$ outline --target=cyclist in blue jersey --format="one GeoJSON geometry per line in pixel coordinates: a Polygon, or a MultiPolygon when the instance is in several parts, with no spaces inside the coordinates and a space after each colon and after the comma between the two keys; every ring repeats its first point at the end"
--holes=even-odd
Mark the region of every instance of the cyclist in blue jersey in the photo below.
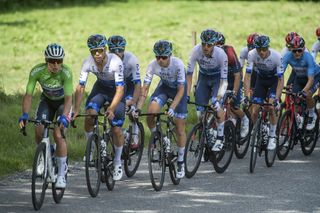
{"type": "MultiPolygon", "coordinates": [[[[71,109],[73,88],[72,81],[72,73],[69,67],[62,63],[65,55],[64,49],[58,44],[49,44],[45,50],[44,54],[46,63],[40,63],[33,68],[30,73],[25,95],[23,99],[22,109],[23,115],[19,118],[20,128],[24,127],[29,117],[29,112],[31,107],[32,97],[37,81],[41,86],[43,91],[41,95],[41,99],[38,107],[36,111],[36,119],[41,120],[43,119],[53,121],[55,116],[60,124],[60,128],[64,128],[68,127],[70,117],[69,114],[71,109]]],[[[56,149],[55,154],[58,165],[58,175],[56,185],[57,188],[66,188],[66,183],[65,174],[67,171],[67,146],[65,140],[61,135],[59,127],[55,127],[53,134],[56,145],[56,149]]],[[[43,125],[37,124],[35,129],[36,141],[37,145],[42,141],[43,125]]]]}
{"type": "Polygon", "coordinates": [[[320,77],[320,67],[315,62],[311,54],[305,51],[305,43],[304,39],[300,36],[295,36],[291,42],[291,51],[286,54],[283,59],[283,67],[285,71],[289,63],[292,68],[292,72],[294,72],[296,77],[293,82],[293,89],[292,89],[294,93],[298,93],[302,96],[306,98],[306,100],[308,111],[308,120],[306,128],[308,130],[312,130],[315,126],[317,115],[315,112],[315,104],[314,100],[312,96],[316,90],[319,83],[320,77]]]}
{"type": "Polygon", "coordinates": [[[240,63],[233,47],[229,45],[225,45],[225,38],[223,34],[219,32],[217,34],[217,40],[216,45],[223,49],[227,55],[228,59],[228,85],[227,90],[233,91],[233,95],[232,100],[233,103],[231,109],[232,113],[236,115],[237,117],[241,118],[241,128],[240,135],[242,138],[246,137],[249,131],[249,120],[245,113],[240,109],[240,104],[242,96],[242,76],[240,63]]]}
{"type": "MultiPolygon", "coordinates": [[[[280,109],[279,98],[280,98],[283,86],[283,70],[281,62],[282,60],[281,54],[277,52],[269,47],[270,41],[269,36],[261,35],[256,37],[254,41],[255,49],[249,52],[247,65],[245,77],[244,81],[247,88],[245,91],[246,98],[250,95],[249,90],[250,80],[253,67],[254,65],[257,69],[257,78],[252,99],[253,104],[252,107],[252,113],[251,117],[254,124],[257,120],[259,109],[259,104],[264,102],[268,98],[269,103],[273,103],[276,108],[280,109]]],[[[270,129],[268,145],[268,150],[274,150],[276,147],[276,128],[278,117],[275,112],[274,107],[270,107],[270,129]]]]}
{"type": "MultiPolygon", "coordinates": [[[[176,130],[178,150],[177,169],[177,178],[183,178],[185,174],[184,167],[184,154],[186,139],[185,125],[187,116],[187,98],[186,89],[187,89],[185,77],[185,68],[182,60],[176,57],[172,56],[172,43],[165,40],[159,40],[154,45],[153,50],[156,58],[149,63],[144,81],[144,82],[137,106],[137,110],[132,114],[137,117],[142,108],[146,98],[154,75],[160,76],[160,81],[156,89],[150,98],[150,102],[148,108],[148,113],[158,113],[166,103],[168,98],[173,99],[168,111],[168,116],[175,117],[176,130]]],[[[156,125],[154,116],[147,116],[147,124],[152,133],[156,129],[156,125]]]]}
{"type": "MultiPolygon", "coordinates": [[[[188,96],[190,95],[190,91],[192,83],[192,79],[193,71],[197,62],[199,66],[199,73],[198,80],[195,93],[195,102],[204,105],[208,104],[210,98],[211,99],[211,103],[217,112],[218,118],[217,139],[213,141],[212,148],[213,151],[219,151],[223,148],[224,132],[224,112],[221,106],[228,84],[227,76],[228,74],[228,59],[226,53],[220,48],[215,45],[217,41],[217,32],[211,29],[207,29],[202,32],[200,37],[202,43],[195,46],[192,51],[189,60],[187,72],[188,91],[187,92],[188,96]]],[[[200,119],[203,114],[204,108],[200,106],[196,107],[198,118],[200,119]]]]}
{"type": "MultiPolygon", "coordinates": [[[[124,122],[125,116],[124,80],[123,64],[120,58],[116,54],[106,52],[106,47],[107,41],[104,35],[95,34],[88,37],[87,44],[91,55],[83,62],[80,75],[79,84],[76,89],[75,98],[74,114],[75,116],[79,113],[81,102],[85,89],[89,73],[96,75],[97,79],[87,100],[85,106],[86,110],[86,114],[97,114],[103,106],[105,102],[109,102],[110,104],[106,111],[106,115],[110,122],[115,148],[115,154],[113,162],[114,166],[113,177],[114,180],[121,180],[123,173],[121,163],[121,157],[124,141],[124,139],[121,128],[124,122]]],[[[86,137],[89,138],[93,133],[93,118],[88,116],[85,119],[85,127],[86,137]]]]}
{"type": "MultiPolygon", "coordinates": [[[[125,93],[126,105],[127,109],[131,111],[131,112],[135,110],[136,104],[140,94],[141,87],[140,70],[140,66],[137,57],[133,54],[131,52],[125,51],[125,48],[127,43],[124,37],[117,35],[113,35],[108,38],[108,47],[110,52],[116,54],[122,59],[124,68],[124,74],[126,89],[125,93]]],[[[131,148],[134,149],[138,148],[139,136],[138,138],[139,132],[138,124],[134,121],[130,121],[132,124],[132,144],[130,144],[131,148]]]]}

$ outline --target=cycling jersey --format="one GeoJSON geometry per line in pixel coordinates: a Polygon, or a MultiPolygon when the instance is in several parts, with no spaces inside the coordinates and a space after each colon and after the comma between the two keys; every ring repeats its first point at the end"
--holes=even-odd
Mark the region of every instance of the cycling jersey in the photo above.
{"type": "MultiPolygon", "coordinates": [[[[240,52],[240,56],[239,63],[240,61],[241,70],[244,66],[245,62],[248,58],[248,54],[249,50],[247,46],[245,47],[243,47],[240,52]]],[[[253,72],[251,74],[250,84],[250,88],[253,89],[255,87],[256,79],[256,69],[258,68],[254,67],[253,70],[253,72]]],[[[252,50],[251,48],[250,52],[252,50]]]]}
{"type": "Polygon", "coordinates": [[[59,100],[64,98],[64,96],[71,96],[73,92],[72,75],[71,69],[62,63],[61,71],[54,73],[49,72],[46,63],[41,63],[33,67],[29,75],[28,83],[26,89],[26,94],[32,95],[34,91],[35,86],[38,81],[41,86],[44,94],[48,99],[53,100],[59,100]]]}
{"type": "Polygon", "coordinates": [[[234,81],[234,74],[239,73],[241,69],[240,63],[238,59],[237,55],[233,47],[232,46],[224,45],[220,47],[225,51],[225,52],[227,56],[228,62],[228,90],[232,90],[233,89],[234,81]]]}
{"type": "Polygon", "coordinates": [[[149,85],[151,84],[153,78],[153,74],[159,76],[161,80],[160,83],[165,85],[171,88],[177,88],[178,85],[182,85],[186,83],[185,74],[185,70],[183,62],[178,58],[171,56],[169,60],[170,60],[169,65],[168,67],[160,67],[160,66],[155,59],[151,61],[147,68],[146,75],[144,80],[144,84],[149,85]]]}
{"type": "Polygon", "coordinates": [[[313,53],[311,53],[313,58],[316,60],[317,55],[320,50],[320,40],[319,40],[315,42],[312,47],[311,52],[313,53]]]}
{"type": "Polygon", "coordinates": [[[270,53],[268,57],[264,59],[260,57],[256,49],[254,49],[248,53],[248,58],[246,70],[246,73],[252,73],[253,67],[254,65],[257,69],[257,72],[260,77],[265,78],[269,78],[274,76],[278,76],[280,79],[283,75],[283,70],[281,61],[282,59],[281,54],[272,49],[268,49],[270,53]]]}
{"type": "Polygon", "coordinates": [[[103,68],[104,69],[100,72],[97,67],[94,61],[94,59],[91,55],[86,59],[84,61],[82,65],[79,81],[80,86],[81,85],[85,85],[87,81],[88,76],[90,72],[97,76],[97,80],[98,82],[109,88],[113,89],[117,86],[123,86],[124,84],[124,80],[123,63],[121,59],[116,55],[112,53],[106,53],[107,58],[107,62],[103,68]]]}
{"type": "Polygon", "coordinates": [[[206,57],[203,53],[201,44],[197,44],[193,49],[190,56],[187,70],[187,74],[191,76],[194,71],[196,61],[199,65],[199,72],[205,75],[210,76],[211,76],[222,79],[227,79],[228,71],[228,59],[226,53],[220,48],[216,46],[214,46],[213,52],[211,56],[212,57],[206,57]]]}
{"type": "Polygon", "coordinates": [[[127,79],[129,79],[135,83],[136,84],[141,83],[140,76],[140,66],[137,57],[130,52],[126,51],[125,50],[123,60],[124,72],[124,76],[127,83],[127,79]]]}

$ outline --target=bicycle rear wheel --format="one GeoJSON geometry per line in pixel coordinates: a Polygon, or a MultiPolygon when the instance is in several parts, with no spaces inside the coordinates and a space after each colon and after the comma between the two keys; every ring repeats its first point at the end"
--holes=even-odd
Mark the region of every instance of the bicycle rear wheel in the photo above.
{"type": "Polygon", "coordinates": [[[187,139],[184,157],[185,167],[185,177],[190,178],[194,176],[198,169],[200,164],[204,149],[204,137],[202,137],[202,124],[198,122],[192,129],[189,133],[187,139]]]}
{"type": "Polygon", "coordinates": [[[232,122],[233,121],[227,120],[224,125],[224,138],[223,147],[220,152],[219,150],[218,152],[212,151],[212,153],[211,157],[214,168],[217,173],[223,173],[228,167],[232,159],[234,149],[235,145],[234,146],[235,140],[235,128],[232,122]]]}
{"type": "Polygon", "coordinates": [[[316,145],[317,139],[318,139],[319,127],[319,119],[317,118],[316,124],[313,130],[309,130],[311,131],[305,129],[304,133],[304,137],[302,137],[301,142],[301,148],[304,155],[310,155],[313,151],[316,145]]]}
{"type": "Polygon", "coordinates": [[[162,138],[160,132],[153,132],[150,138],[150,140],[148,148],[148,163],[149,173],[151,181],[153,187],[156,191],[160,191],[162,188],[164,181],[166,165],[165,164],[165,160],[163,144],[162,138]]]}
{"type": "Polygon", "coordinates": [[[168,138],[170,139],[171,143],[171,152],[169,153],[165,153],[166,156],[167,154],[167,159],[169,170],[170,177],[172,182],[174,185],[178,185],[180,183],[180,179],[176,177],[177,171],[176,167],[177,163],[178,155],[178,147],[175,139],[172,133],[173,132],[170,132],[168,138]]]}
{"type": "Polygon", "coordinates": [[[287,157],[290,150],[291,145],[294,137],[294,133],[296,132],[295,127],[296,129],[295,123],[290,127],[291,122],[292,124],[291,117],[291,110],[287,110],[287,111],[283,113],[278,124],[276,133],[277,133],[278,140],[278,144],[277,155],[279,160],[283,160],[287,157]],[[291,129],[291,132],[289,132],[289,129],[291,129]]]}
{"type": "Polygon", "coordinates": [[[44,143],[40,143],[37,147],[33,162],[32,181],[31,187],[32,195],[32,200],[33,206],[35,210],[39,210],[41,207],[43,203],[45,195],[45,192],[48,186],[47,180],[47,176],[48,174],[46,170],[47,166],[46,167],[47,162],[46,157],[46,144],[44,143]]]}
{"type": "MultiPolygon", "coordinates": [[[[65,191],[65,188],[57,188],[55,187],[55,183],[52,183],[52,192],[53,198],[55,202],[56,203],[60,203],[65,191]]],[[[58,162],[53,162],[53,164],[55,168],[55,174],[59,173],[58,172],[58,167],[57,163],[58,162]]],[[[64,172],[66,172],[65,174],[65,178],[67,181],[67,171],[64,172]]],[[[68,160],[66,163],[68,164],[68,160]]],[[[56,159],[54,160],[56,161],[56,159]]]]}
{"type": "MultiPolygon", "coordinates": [[[[127,177],[132,177],[136,172],[138,168],[142,157],[144,146],[144,130],[143,125],[139,122],[137,122],[138,127],[139,131],[138,136],[139,140],[138,144],[138,148],[134,149],[131,149],[130,144],[131,144],[132,136],[131,134],[130,136],[130,141],[125,151],[124,166],[125,173],[127,177]]],[[[132,127],[129,132],[132,133],[132,127]]]]}
{"type": "Polygon", "coordinates": [[[261,118],[259,118],[256,122],[252,130],[251,139],[250,138],[251,143],[251,147],[250,164],[250,173],[253,173],[256,164],[257,156],[260,151],[261,148],[259,140],[260,140],[260,132],[261,118]]]}
{"type": "Polygon", "coordinates": [[[86,180],[87,186],[89,193],[92,197],[96,197],[98,195],[100,186],[101,171],[101,167],[100,146],[100,137],[96,134],[94,134],[88,139],[87,143],[86,152],[85,170],[86,176],[86,180]]]}
{"type": "Polygon", "coordinates": [[[242,138],[241,138],[240,134],[241,128],[241,119],[239,118],[237,119],[237,123],[235,131],[236,131],[236,135],[234,152],[237,158],[240,159],[244,158],[248,150],[250,142],[250,137],[253,125],[251,120],[250,117],[249,113],[246,113],[247,118],[248,116],[249,122],[249,131],[246,137],[242,138]]]}

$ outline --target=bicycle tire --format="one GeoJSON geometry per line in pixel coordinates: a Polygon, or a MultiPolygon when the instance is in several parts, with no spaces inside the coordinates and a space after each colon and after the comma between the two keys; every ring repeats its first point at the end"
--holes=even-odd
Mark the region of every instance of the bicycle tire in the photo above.
{"type": "MultiPolygon", "coordinates": [[[[52,192],[53,198],[56,204],[60,203],[63,197],[65,190],[65,188],[57,188],[55,187],[55,183],[52,183],[52,192]]],[[[59,173],[58,172],[58,166],[56,162],[55,164],[55,174],[59,173]]],[[[67,181],[67,173],[66,171],[65,178],[67,181]]],[[[66,163],[68,164],[68,159],[66,163]]]]}
{"type": "Polygon", "coordinates": [[[163,143],[163,139],[160,132],[153,132],[151,135],[149,144],[148,149],[148,166],[150,179],[153,187],[156,191],[160,191],[162,189],[164,181],[165,175],[165,168],[166,170],[164,151],[163,143]],[[156,168],[157,167],[157,165],[159,167],[157,172],[156,168]]]}
{"type": "MultiPolygon", "coordinates": [[[[124,159],[124,167],[125,173],[127,177],[132,177],[136,172],[140,164],[143,153],[144,147],[144,130],[143,126],[141,122],[137,122],[138,127],[139,131],[139,136],[138,134],[139,140],[139,144],[138,149],[132,150],[130,146],[131,140],[126,148],[127,150],[125,151],[126,155],[124,159]]],[[[132,133],[132,127],[129,132],[132,133]]],[[[130,139],[132,140],[132,138],[130,135],[130,139]]]]}
{"type": "Polygon", "coordinates": [[[252,172],[253,174],[256,163],[258,153],[259,153],[261,148],[259,142],[259,135],[261,122],[261,118],[259,118],[256,122],[252,130],[251,139],[251,151],[250,160],[250,164],[249,168],[251,174],[252,172]]]}
{"type": "Polygon", "coordinates": [[[33,163],[32,176],[32,182],[31,186],[32,196],[32,200],[33,206],[35,210],[39,210],[42,206],[44,200],[45,194],[45,192],[48,186],[47,179],[47,172],[44,170],[47,168],[46,163],[47,163],[46,156],[46,145],[45,143],[41,143],[37,146],[36,150],[33,163]],[[37,184],[37,179],[39,178],[40,180],[40,184],[37,184]],[[38,167],[40,164],[40,168],[38,168],[38,167]],[[38,186],[40,188],[37,190],[38,186]],[[43,168],[41,168],[42,165],[43,168]]]}
{"type": "Polygon", "coordinates": [[[286,110],[282,115],[279,120],[280,120],[277,127],[277,133],[278,143],[277,156],[279,160],[285,160],[288,155],[294,138],[296,126],[294,122],[291,128],[291,135],[288,134],[288,131],[290,127],[291,111],[292,110],[286,110]]]}
{"type": "Polygon", "coordinates": [[[112,143],[111,139],[109,135],[106,135],[105,139],[106,145],[106,151],[107,155],[104,159],[104,169],[105,182],[108,190],[111,191],[114,189],[115,183],[117,181],[113,180],[113,169],[114,171],[113,161],[115,153],[114,147],[112,143]]]}
{"type": "Polygon", "coordinates": [[[169,172],[171,180],[174,185],[178,185],[180,182],[180,178],[177,178],[176,176],[177,170],[176,172],[176,167],[175,162],[170,162],[169,165],[169,172]]]}
{"type": "Polygon", "coordinates": [[[250,137],[253,126],[252,121],[250,117],[249,112],[246,112],[246,116],[248,117],[249,121],[249,131],[246,137],[242,138],[241,138],[240,134],[240,130],[241,120],[240,118],[237,119],[237,123],[235,131],[236,131],[236,135],[234,152],[236,157],[239,159],[243,159],[248,151],[249,146],[250,142],[250,137]]]}
{"type": "Polygon", "coordinates": [[[95,197],[98,195],[100,187],[101,171],[101,166],[100,145],[100,137],[96,134],[92,134],[89,138],[87,142],[86,153],[85,170],[87,187],[90,195],[93,197],[95,197]],[[91,173],[92,170],[92,175],[91,173]]]}
{"type": "Polygon", "coordinates": [[[202,124],[198,122],[191,130],[188,134],[186,144],[184,157],[185,167],[185,177],[190,178],[194,176],[198,169],[200,164],[204,149],[204,142],[205,138],[202,134],[202,124]],[[194,165],[190,162],[195,161],[194,165]]]}
{"type": "Polygon", "coordinates": [[[300,142],[301,146],[301,149],[304,155],[308,156],[309,155],[314,151],[317,141],[319,132],[319,120],[317,116],[317,119],[316,124],[313,130],[309,130],[311,131],[305,129],[304,134],[304,136],[300,142]]]}
{"type": "Polygon", "coordinates": [[[265,162],[267,167],[272,167],[272,165],[273,165],[277,154],[278,144],[278,139],[277,135],[278,135],[276,131],[276,145],[275,149],[271,150],[269,150],[266,146],[265,151],[265,162]]]}
{"type": "Polygon", "coordinates": [[[224,138],[223,147],[220,152],[219,150],[218,152],[212,151],[212,156],[211,154],[212,159],[212,163],[216,172],[220,174],[224,172],[228,167],[229,166],[232,159],[234,149],[235,145],[235,128],[232,122],[233,121],[227,120],[224,125],[224,138]]]}

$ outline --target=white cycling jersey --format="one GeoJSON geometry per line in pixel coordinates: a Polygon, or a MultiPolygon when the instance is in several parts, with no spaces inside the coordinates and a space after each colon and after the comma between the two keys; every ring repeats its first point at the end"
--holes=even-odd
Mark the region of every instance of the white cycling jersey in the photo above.
{"type": "Polygon", "coordinates": [[[168,67],[162,67],[157,63],[156,59],[152,60],[148,66],[146,73],[146,76],[144,80],[144,84],[150,85],[152,81],[153,77],[153,75],[156,75],[160,77],[162,83],[170,87],[171,88],[177,88],[178,85],[185,84],[186,81],[185,76],[185,70],[184,65],[181,59],[177,58],[178,57],[171,56],[169,60],[170,60],[169,65],[168,67]]]}
{"type": "Polygon", "coordinates": [[[246,60],[248,59],[248,53],[249,51],[247,46],[245,47],[243,47],[240,52],[239,60],[241,68],[243,68],[244,65],[246,60]]]}
{"type": "Polygon", "coordinates": [[[254,65],[257,69],[257,72],[259,76],[264,78],[264,77],[268,78],[274,76],[282,77],[283,75],[282,57],[280,53],[279,53],[273,49],[269,48],[270,54],[267,58],[263,59],[260,57],[256,49],[251,50],[248,55],[248,59],[246,68],[246,72],[248,73],[252,73],[253,67],[254,65]]]}
{"type": "Polygon", "coordinates": [[[199,71],[203,74],[213,76],[219,76],[221,80],[222,79],[227,79],[228,71],[228,59],[226,54],[223,49],[220,48],[215,46],[214,47],[211,57],[206,57],[203,53],[201,44],[197,44],[193,49],[190,56],[187,70],[187,74],[189,75],[193,73],[196,63],[196,61],[199,65],[199,71]]]}
{"type": "Polygon", "coordinates": [[[125,50],[123,59],[124,73],[125,79],[131,76],[132,74],[132,81],[135,83],[139,83],[141,82],[140,71],[140,67],[139,62],[136,56],[130,52],[126,51],[125,50]]]}
{"type": "Polygon", "coordinates": [[[94,59],[91,55],[86,59],[84,61],[82,65],[81,71],[79,79],[79,84],[81,85],[85,85],[87,81],[90,72],[96,75],[97,79],[105,85],[108,86],[120,86],[124,85],[124,80],[123,63],[121,59],[116,55],[112,53],[106,53],[107,61],[106,65],[103,68],[102,72],[99,71],[94,61],[94,59]]]}
{"type": "Polygon", "coordinates": [[[317,55],[320,50],[320,40],[319,40],[315,42],[312,47],[311,54],[316,61],[316,59],[317,55]]]}

